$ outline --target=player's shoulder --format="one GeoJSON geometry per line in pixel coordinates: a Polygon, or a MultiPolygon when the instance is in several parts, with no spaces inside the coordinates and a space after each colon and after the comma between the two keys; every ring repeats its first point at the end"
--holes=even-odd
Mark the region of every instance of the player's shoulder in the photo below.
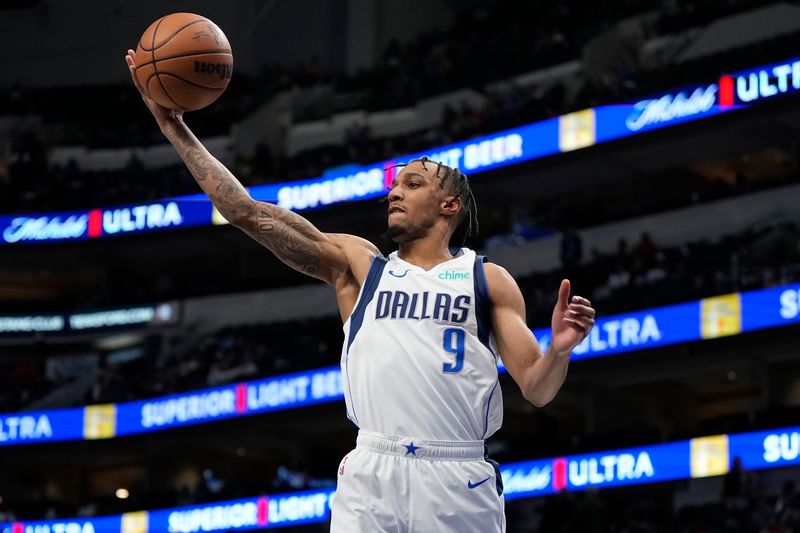
{"type": "Polygon", "coordinates": [[[345,252],[363,252],[369,255],[370,259],[381,254],[378,248],[373,243],[366,239],[351,234],[333,233],[327,233],[328,238],[345,252]]]}
{"type": "Polygon", "coordinates": [[[383,257],[379,249],[371,242],[363,238],[348,234],[328,233],[326,235],[332,244],[340,249],[346,258],[351,276],[346,277],[357,287],[360,287],[366,278],[375,257],[383,257]]]}
{"type": "Polygon", "coordinates": [[[515,298],[519,295],[521,295],[519,287],[513,277],[505,268],[498,264],[486,261],[484,264],[484,272],[491,301],[496,304],[505,302],[511,298],[515,298]]]}
{"type": "Polygon", "coordinates": [[[502,266],[487,260],[484,264],[484,270],[487,281],[496,280],[499,282],[509,281],[514,282],[514,280],[510,273],[502,266]]]}

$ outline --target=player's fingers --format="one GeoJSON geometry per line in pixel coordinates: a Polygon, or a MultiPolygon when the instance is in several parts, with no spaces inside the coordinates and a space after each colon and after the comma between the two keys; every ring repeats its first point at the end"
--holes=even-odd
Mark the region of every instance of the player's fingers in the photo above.
{"type": "Polygon", "coordinates": [[[588,334],[588,332],[591,328],[591,326],[580,321],[566,317],[564,319],[568,325],[582,334],[588,334]]]}
{"type": "Polygon", "coordinates": [[[596,312],[592,307],[587,306],[573,303],[569,305],[569,311],[574,314],[577,315],[587,316],[594,319],[596,312]]]}
{"type": "Polygon", "coordinates": [[[587,331],[593,327],[595,323],[594,319],[586,317],[580,316],[582,317],[567,317],[577,322],[587,329],[587,331]]]}
{"type": "Polygon", "coordinates": [[[136,75],[134,67],[131,67],[131,74],[133,82],[138,91],[142,94],[143,98],[145,95],[145,93],[136,75]]]}
{"type": "Polygon", "coordinates": [[[569,279],[563,279],[559,288],[558,299],[558,304],[564,307],[568,306],[569,294],[571,285],[569,279]]]}
{"type": "Polygon", "coordinates": [[[572,302],[588,306],[591,306],[591,301],[583,297],[577,295],[572,297],[572,302]]]}
{"type": "Polygon", "coordinates": [[[144,96],[144,91],[142,87],[136,74],[136,69],[133,58],[130,55],[130,49],[129,51],[129,55],[126,56],[126,61],[128,65],[129,70],[133,82],[138,91],[144,96]]]}

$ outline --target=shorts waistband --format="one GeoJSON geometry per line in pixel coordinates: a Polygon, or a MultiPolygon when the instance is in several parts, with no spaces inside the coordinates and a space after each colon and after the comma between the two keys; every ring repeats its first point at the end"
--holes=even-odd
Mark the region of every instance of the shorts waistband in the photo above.
{"type": "Polygon", "coordinates": [[[359,430],[355,447],[387,455],[430,460],[482,460],[485,455],[484,441],[446,441],[432,440],[386,434],[364,430],[359,430]]]}

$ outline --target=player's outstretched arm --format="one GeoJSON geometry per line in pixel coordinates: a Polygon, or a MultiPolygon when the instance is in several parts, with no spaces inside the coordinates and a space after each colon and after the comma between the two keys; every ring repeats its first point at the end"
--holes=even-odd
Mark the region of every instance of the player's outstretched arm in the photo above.
{"type": "Polygon", "coordinates": [[[568,280],[562,281],[552,320],[552,338],[545,356],[526,322],[525,303],[522,295],[514,279],[502,268],[493,264],[487,264],[485,269],[492,308],[492,320],[495,339],[499,353],[509,373],[518,385],[526,399],[538,407],[548,404],[560,389],[566,377],[571,352],[588,334],[594,324],[595,311],[588,300],[575,295],[569,303],[570,284],[568,280]]]}
{"type": "Polygon", "coordinates": [[[134,53],[129,49],[126,60],[133,80],[145,103],[155,118],[161,130],[174,147],[202,189],[209,197],[222,216],[232,224],[240,228],[271,251],[282,261],[296,270],[334,285],[338,290],[345,284],[359,283],[369,266],[372,256],[378,253],[376,248],[367,241],[350,236],[324,234],[304,218],[290,211],[272,204],[255,201],[234,175],[204,147],[183,121],[183,113],[170,110],[161,106],[147,96],[136,79],[134,53]]]}

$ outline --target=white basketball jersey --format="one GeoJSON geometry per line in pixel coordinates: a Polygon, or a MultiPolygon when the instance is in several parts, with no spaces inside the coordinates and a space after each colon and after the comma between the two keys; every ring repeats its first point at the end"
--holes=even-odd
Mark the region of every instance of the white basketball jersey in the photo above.
{"type": "Polygon", "coordinates": [[[409,436],[433,440],[473,441],[487,438],[501,426],[503,401],[498,381],[497,361],[491,331],[490,305],[483,265],[484,258],[463,247],[456,257],[427,270],[404,261],[394,252],[388,258],[376,257],[363,284],[353,312],[344,325],[344,343],[341,362],[348,417],[361,429],[394,435],[409,436]]]}

